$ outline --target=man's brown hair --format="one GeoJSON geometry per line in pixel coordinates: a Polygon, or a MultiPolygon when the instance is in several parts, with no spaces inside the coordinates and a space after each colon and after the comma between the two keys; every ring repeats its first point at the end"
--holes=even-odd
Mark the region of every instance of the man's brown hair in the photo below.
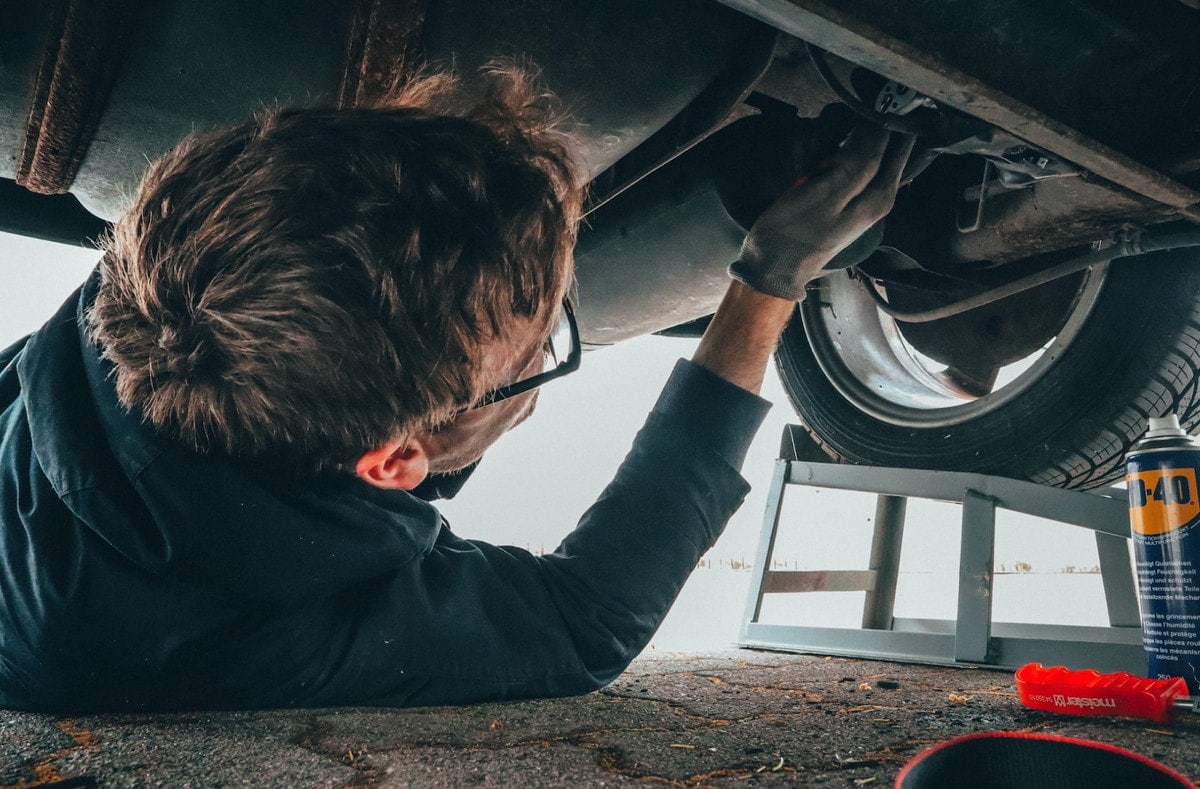
{"type": "Polygon", "coordinates": [[[444,74],[411,81],[382,107],[348,110],[301,109],[269,112],[238,126],[192,137],[150,166],[132,209],[117,223],[102,265],[102,284],[90,317],[93,336],[115,368],[116,389],[122,404],[196,451],[274,459],[313,469],[344,465],[391,439],[440,426],[495,385],[480,376],[481,345],[505,335],[520,321],[548,321],[568,288],[581,197],[567,137],[556,128],[550,100],[519,67],[486,68],[480,98],[464,108],[457,80],[444,74]]]}

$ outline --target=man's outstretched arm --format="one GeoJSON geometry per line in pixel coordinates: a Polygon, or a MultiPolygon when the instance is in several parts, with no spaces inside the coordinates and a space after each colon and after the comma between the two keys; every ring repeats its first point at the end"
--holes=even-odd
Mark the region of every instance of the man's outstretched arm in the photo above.
{"type": "Polygon", "coordinates": [[[784,195],[759,218],[745,241],[740,259],[730,269],[736,279],[727,291],[692,360],[730,382],[756,394],[760,390],[767,365],[797,301],[803,298],[806,285],[820,274],[827,262],[890,211],[913,141],[911,137],[893,137],[883,129],[858,127],[830,169],[784,195]]]}
{"type": "MultiPolygon", "coordinates": [[[[368,600],[345,600],[343,608],[305,611],[295,632],[325,634],[308,648],[324,654],[307,662],[306,692],[292,703],[337,703],[436,704],[577,693],[600,687],[615,678],[646,644],[704,552],[713,544],[749,488],[737,471],[767,405],[757,396],[769,358],[795,304],[787,295],[769,295],[756,290],[754,267],[741,266],[691,363],[680,363],[613,481],[558,548],[545,556],[458,538],[445,529],[433,550],[368,593],[368,600]]],[[[745,257],[754,265],[765,263],[774,283],[801,290],[835,253],[889,210],[908,145],[890,145],[887,134],[859,133],[831,170],[781,199],[752,230],[745,257]]]]}

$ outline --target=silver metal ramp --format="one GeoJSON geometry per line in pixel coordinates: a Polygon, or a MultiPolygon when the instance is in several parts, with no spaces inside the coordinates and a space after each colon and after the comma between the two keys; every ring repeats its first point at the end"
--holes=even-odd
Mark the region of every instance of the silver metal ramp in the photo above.
{"type": "Polygon", "coordinates": [[[801,427],[786,427],[770,491],[739,643],[746,647],[939,664],[960,664],[1012,669],[1028,662],[1140,674],[1146,669],[1128,541],[1130,533],[1125,492],[1118,487],[1088,492],[1069,491],[1012,479],[968,473],[855,466],[816,461],[826,457],[801,427]],[[991,621],[996,508],[1032,515],[1090,530],[1095,537],[1109,621],[1107,628],[991,621]],[[868,570],[779,571],[771,569],[787,486],[793,485],[874,493],[877,500],[868,570]],[[957,614],[955,619],[906,619],[893,616],[907,501],[911,497],[960,503],[962,510],[957,614]],[[766,594],[799,594],[822,591],[859,591],[866,592],[860,628],[770,624],[759,621],[766,594]]]}

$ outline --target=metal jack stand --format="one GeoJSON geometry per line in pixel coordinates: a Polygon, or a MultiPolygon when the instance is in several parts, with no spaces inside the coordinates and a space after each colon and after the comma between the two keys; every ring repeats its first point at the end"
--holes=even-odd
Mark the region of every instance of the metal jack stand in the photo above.
{"type": "Polygon", "coordinates": [[[813,461],[826,457],[799,426],[788,426],[784,431],[781,452],[771,486],[740,643],[746,647],[940,664],[968,664],[1011,669],[1028,662],[1112,671],[1144,672],[1145,662],[1137,602],[1127,543],[1130,533],[1125,492],[1119,489],[1078,492],[981,474],[853,466],[813,461]],[[991,606],[996,507],[1087,528],[1095,534],[1110,626],[1100,627],[992,622],[991,606]],[[788,484],[876,493],[877,504],[869,566],[865,571],[775,571],[770,569],[784,495],[788,484]],[[893,616],[906,505],[908,496],[962,503],[962,516],[957,616],[955,620],[906,619],[893,616]],[[764,595],[818,591],[866,591],[861,629],[759,623],[764,595]]]}

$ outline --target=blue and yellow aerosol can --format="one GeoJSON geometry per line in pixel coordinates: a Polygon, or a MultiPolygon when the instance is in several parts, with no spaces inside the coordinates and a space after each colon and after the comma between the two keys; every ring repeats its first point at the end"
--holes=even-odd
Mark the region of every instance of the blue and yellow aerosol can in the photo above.
{"type": "Polygon", "coordinates": [[[1197,481],[1200,470],[1200,444],[1182,429],[1176,415],[1150,419],[1148,431],[1127,454],[1127,482],[1140,611],[1149,678],[1184,676],[1192,694],[1200,693],[1200,486],[1197,481]]]}

